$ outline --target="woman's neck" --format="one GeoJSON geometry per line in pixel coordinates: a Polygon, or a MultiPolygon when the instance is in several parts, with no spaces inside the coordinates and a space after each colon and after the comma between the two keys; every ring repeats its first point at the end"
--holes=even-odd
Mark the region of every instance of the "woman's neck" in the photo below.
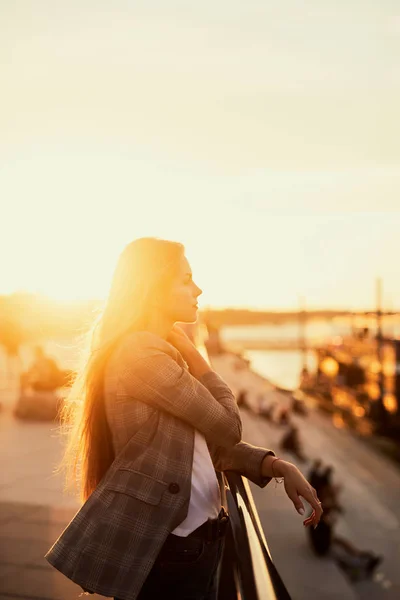
{"type": "Polygon", "coordinates": [[[146,325],[146,330],[166,340],[174,324],[174,323],[166,319],[160,318],[158,315],[148,319],[146,325]]]}

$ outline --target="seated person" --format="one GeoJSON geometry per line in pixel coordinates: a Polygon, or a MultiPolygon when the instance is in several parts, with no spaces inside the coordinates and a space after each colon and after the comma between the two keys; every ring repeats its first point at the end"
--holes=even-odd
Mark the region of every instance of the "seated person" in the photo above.
{"type": "Polygon", "coordinates": [[[37,346],[35,349],[35,358],[33,363],[28,371],[21,376],[21,385],[22,389],[29,387],[36,391],[53,391],[62,384],[63,375],[56,363],[55,360],[46,355],[41,347],[37,346]]]}
{"type": "Polygon", "coordinates": [[[339,487],[332,484],[332,468],[328,467],[322,474],[318,472],[322,461],[317,461],[312,472],[313,478],[310,482],[316,490],[322,504],[323,514],[316,529],[310,527],[308,533],[313,550],[319,556],[331,555],[338,564],[346,570],[353,579],[371,576],[376,567],[382,562],[382,557],[370,551],[361,550],[348,540],[334,533],[334,527],[337,521],[337,514],[344,512],[342,507],[338,500],[339,487]]]}
{"type": "Polygon", "coordinates": [[[284,435],[281,441],[280,446],[282,449],[292,453],[302,462],[306,461],[306,458],[304,454],[300,438],[299,433],[298,427],[294,425],[290,425],[289,430],[284,435]]]}

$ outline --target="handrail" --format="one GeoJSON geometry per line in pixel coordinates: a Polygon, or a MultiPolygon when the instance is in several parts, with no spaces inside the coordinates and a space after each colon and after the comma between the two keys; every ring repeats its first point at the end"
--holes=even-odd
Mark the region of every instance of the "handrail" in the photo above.
{"type": "Polygon", "coordinates": [[[272,560],[254,502],[248,482],[240,474],[233,472],[225,472],[224,475],[227,486],[226,493],[230,522],[221,564],[220,582],[218,600],[274,600],[292,600],[272,560]]]}
{"type": "MultiPolygon", "coordinates": [[[[247,479],[232,471],[225,471],[224,476],[227,505],[230,519],[230,526],[227,532],[219,570],[219,582],[218,600],[292,600],[272,560],[249,485],[247,479]]],[[[207,361],[211,364],[204,341],[196,338],[196,329],[198,334],[198,326],[192,333],[192,338],[198,349],[207,361]]]]}

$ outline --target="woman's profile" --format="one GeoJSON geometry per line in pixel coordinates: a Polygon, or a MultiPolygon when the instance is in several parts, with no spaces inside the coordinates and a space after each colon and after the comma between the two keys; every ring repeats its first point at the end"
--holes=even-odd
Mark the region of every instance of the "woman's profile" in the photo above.
{"type": "Polygon", "coordinates": [[[210,366],[177,323],[194,323],[197,318],[197,301],[202,291],[193,280],[190,266],[182,244],[155,238],[139,238],[125,247],[117,263],[105,308],[94,329],[88,355],[75,382],[62,416],[68,435],[68,443],[61,467],[66,469],[67,481],[78,485],[83,506],[45,555],[48,562],[87,592],[96,593],[119,600],[152,600],[159,598],[215,600],[217,592],[217,572],[229,519],[222,505],[220,487],[222,470],[234,470],[264,488],[273,476],[283,477],[286,492],[300,514],[304,514],[303,497],[314,509],[304,525],[317,525],[322,513],[316,492],[294,465],[275,456],[275,452],[243,442],[241,418],[233,393],[223,380],[210,366]]]}

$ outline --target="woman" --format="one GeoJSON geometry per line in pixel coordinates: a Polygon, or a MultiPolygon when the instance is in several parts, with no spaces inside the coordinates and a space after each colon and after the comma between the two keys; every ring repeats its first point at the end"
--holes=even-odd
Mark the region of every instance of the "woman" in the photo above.
{"type": "Polygon", "coordinates": [[[157,598],[216,598],[216,572],[221,554],[227,519],[221,507],[221,470],[235,470],[263,487],[275,476],[284,477],[286,491],[299,513],[305,514],[300,495],[315,509],[304,525],[317,524],[322,512],[315,492],[295,466],[276,457],[273,452],[241,442],[242,424],[233,394],[225,383],[210,367],[187,336],[174,323],[196,321],[200,288],[195,284],[182,244],[153,238],[141,238],[128,245],[119,259],[104,312],[95,329],[91,351],[80,377],[76,382],[63,416],[64,422],[72,428],[63,464],[70,482],[79,478],[83,506],[46,555],[48,562],[87,591],[122,600],[145,600],[157,598]]]}

